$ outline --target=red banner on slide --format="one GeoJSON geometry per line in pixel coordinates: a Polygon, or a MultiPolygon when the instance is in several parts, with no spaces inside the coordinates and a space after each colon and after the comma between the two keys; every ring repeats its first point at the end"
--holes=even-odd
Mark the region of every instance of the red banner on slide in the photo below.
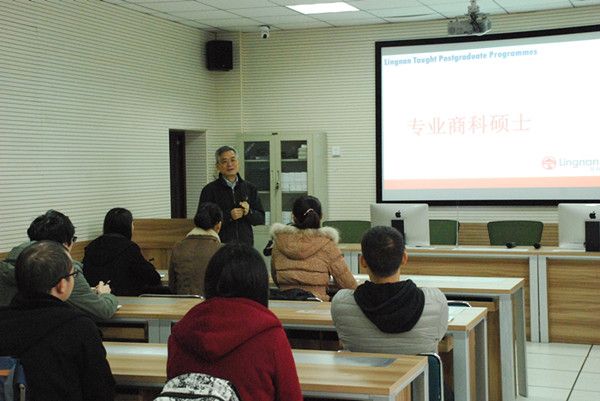
{"type": "Polygon", "coordinates": [[[524,177],[520,178],[493,178],[471,179],[434,179],[412,180],[384,180],[384,189],[388,190],[431,189],[477,189],[500,188],[579,188],[600,187],[600,177],[524,177]]]}

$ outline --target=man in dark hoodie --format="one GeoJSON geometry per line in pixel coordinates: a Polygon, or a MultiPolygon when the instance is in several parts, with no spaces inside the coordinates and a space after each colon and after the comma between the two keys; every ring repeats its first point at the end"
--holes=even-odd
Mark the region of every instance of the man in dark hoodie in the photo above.
{"type": "Polygon", "coordinates": [[[337,331],[344,348],[351,351],[364,352],[415,354],[426,352],[437,352],[437,345],[447,331],[448,319],[448,310],[447,301],[443,293],[437,288],[419,288],[410,280],[400,281],[400,269],[408,260],[402,234],[392,227],[377,226],[372,228],[364,234],[361,244],[360,264],[368,272],[370,279],[355,290],[340,290],[332,300],[331,313],[337,331]]]}
{"type": "MultiPolygon", "coordinates": [[[[61,244],[69,253],[76,239],[74,226],[68,217],[56,210],[50,210],[38,217],[32,222],[27,231],[30,241],[25,242],[12,249],[6,259],[0,262],[0,306],[8,305],[17,291],[15,276],[15,267],[16,261],[21,252],[34,241],[51,240],[61,244]]],[[[68,302],[79,309],[96,319],[109,319],[116,312],[118,304],[116,297],[112,295],[110,286],[100,282],[96,287],[91,288],[82,273],[82,268],[79,262],[73,261],[74,269],[80,273],[75,278],[75,285],[68,302]]]]}
{"type": "Polygon", "coordinates": [[[75,277],[80,273],[74,267],[67,250],[59,243],[52,241],[39,241],[25,248],[20,254],[16,262],[15,273],[18,290],[9,307],[0,308],[0,355],[7,355],[19,358],[23,365],[27,381],[29,399],[33,401],[105,401],[114,399],[114,382],[98,330],[91,319],[65,302],[70,296],[75,284],[75,277]]]}

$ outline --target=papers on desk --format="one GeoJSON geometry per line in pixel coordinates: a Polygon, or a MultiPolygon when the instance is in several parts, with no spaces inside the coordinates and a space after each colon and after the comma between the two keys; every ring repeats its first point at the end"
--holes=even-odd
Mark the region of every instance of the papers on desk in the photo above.
{"type": "Polygon", "coordinates": [[[107,353],[115,355],[146,355],[167,356],[167,347],[163,345],[140,345],[123,343],[121,344],[112,344],[104,343],[104,346],[107,352],[107,353]]]}
{"type": "Polygon", "coordinates": [[[298,310],[297,313],[301,313],[317,315],[330,315],[330,309],[323,309],[321,310],[298,310]]]}
{"type": "Polygon", "coordinates": [[[463,312],[466,308],[464,307],[449,307],[448,319],[448,323],[449,323],[458,315],[463,312]]]}
{"type": "Polygon", "coordinates": [[[345,353],[330,353],[308,352],[297,352],[293,349],[293,356],[296,364],[307,364],[330,365],[358,366],[379,367],[386,367],[393,363],[396,359],[381,357],[360,357],[349,355],[345,353]]]}
{"type": "Polygon", "coordinates": [[[311,307],[315,308],[321,304],[320,302],[294,301],[277,301],[269,300],[269,308],[298,309],[302,308],[307,310],[312,308],[311,307]]]}

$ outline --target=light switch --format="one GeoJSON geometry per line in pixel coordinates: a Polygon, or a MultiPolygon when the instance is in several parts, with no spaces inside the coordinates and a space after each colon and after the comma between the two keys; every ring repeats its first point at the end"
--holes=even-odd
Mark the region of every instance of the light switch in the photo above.
{"type": "Polygon", "coordinates": [[[332,157],[341,157],[341,147],[339,146],[332,146],[332,157]]]}

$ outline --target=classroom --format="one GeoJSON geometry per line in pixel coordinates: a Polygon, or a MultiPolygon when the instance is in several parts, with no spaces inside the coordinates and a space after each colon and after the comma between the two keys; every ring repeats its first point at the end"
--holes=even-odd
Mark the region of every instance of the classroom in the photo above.
{"type": "MultiPolygon", "coordinates": [[[[27,238],[25,230],[33,218],[51,207],[70,215],[82,245],[100,235],[103,215],[117,205],[132,210],[135,219],[170,219],[171,211],[169,132],[186,133],[186,171],[185,194],[187,217],[192,219],[202,187],[214,177],[214,150],[222,145],[240,146],[246,138],[256,138],[274,133],[294,135],[327,134],[321,162],[323,203],[328,220],[370,220],[369,205],[376,202],[376,171],[375,42],[447,37],[447,19],[412,19],[376,24],[357,21],[340,27],[329,24],[299,25],[281,30],[273,23],[268,40],[261,37],[258,23],[251,22],[243,29],[218,29],[180,17],[168,19],[165,14],[150,15],[142,0],[44,1],[0,1],[0,223],[0,256],[27,238]],[[228,71],[209,71],[206,67],[206,42],[217,39],[233,42],[233,68],[228,71]]],[[[552,332],[552,316],[541,314],[539,303],[537,323],[528,321],[528,334],[533,327],[539,342],[527,343],[529,398],[535,400],[589,401],[600,398],[598,361],[600,350],[590,339],[577,343],[552,332]]],[[[463,244],[478,246],[487,244],[485,224],[493,220],[539,220],[545,224],[542,246],[558,246],[558,214],[556,206],[499,205],[475,206],[430,206],[429,218],[459,220],[464,230],[460,233],[463,244]]],[[[480,8],[492,16],[494,33],[566,28],[597,24],[600,19],[600,1],[555,1],[529,12],[502,12],[501,1],[480,1],[480,8]]],[[[528,285],[541,278],[525,268],[535,264],[538,273],[552,267],[552,253],[512,254],[527,272],[528,285]]],[[[546,286],[536,286],[535,300],[558,301],[546,286]]],[[[262,249],[268,238],[267,230],[256,238],[256,247],[262,249]]],[[[75,248],[75,259],[84,249],[75,248]]],[[[551,280],[568,277],[566,273],[551,280]]]]}

